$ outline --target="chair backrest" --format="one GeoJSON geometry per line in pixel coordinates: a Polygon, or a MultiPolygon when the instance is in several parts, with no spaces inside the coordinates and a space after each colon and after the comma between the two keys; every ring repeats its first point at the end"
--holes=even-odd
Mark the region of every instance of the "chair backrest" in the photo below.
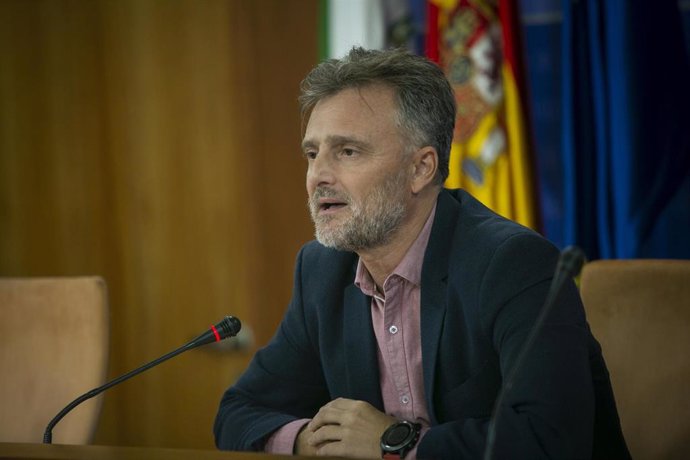
{"type": "Polygon", "coordinates": [[[600,341],[610,374],[624,434],[633,459],[658,459],[689,458],[690,448],[690,261],[657,260],[593,261],[584,267],[581,282],[581,292],[589,323],[596,338],[600,341]]]}
{"type": "MultiPolygon", "coordinates": [[[[42,442],[43,432],[49,421],[65,406],[78,396],[104,383],[106,375],[109,338],[109,316],[105,282],[99,277],[59,278],[0,278],[0,442],[42,442]]],[[[100,411],[101,398],[93,398],[68,414],[54,430],[53,442],[63,444],[86,444],[92,439],[100,411]]]]}

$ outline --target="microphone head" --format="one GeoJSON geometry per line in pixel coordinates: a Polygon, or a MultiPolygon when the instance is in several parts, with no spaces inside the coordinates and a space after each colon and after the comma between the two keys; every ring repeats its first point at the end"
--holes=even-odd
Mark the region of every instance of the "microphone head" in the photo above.
{"type": "Polygon", "coordinates": [[[186,346],[188,349],[214,342],[218,342],[227,338],[235,336],[241,329],[241,322],[236,318],[231,316],[227,316],[219,322],[212,326],[199,336],[191,341],[186,346]]]}
{"type": "Polygon", "coordinates": [[[578,246],[567,246],[562,252],[559,261],[560,269],[566,274],[571,277],[575,277],[580,273],[586,257],[583,251],[578,246]]]}
{"type": "Polygon", "coordinates": [[[215,325],[215,327],[220,337],[219,340],[222,340],[231,337],[235,336],[239,332],[241,328],[241,324],[240,320],[232,316],[225,316],[219,323],[215,325]]]}

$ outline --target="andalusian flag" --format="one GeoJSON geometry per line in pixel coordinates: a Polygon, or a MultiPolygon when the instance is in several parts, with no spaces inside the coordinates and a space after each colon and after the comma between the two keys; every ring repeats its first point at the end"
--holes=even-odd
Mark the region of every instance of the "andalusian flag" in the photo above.
{"type": "Polygon", "coordinates": [[[320,28],[320,58],[341,58],[348,53],[353,46],[359,46],[369,49],[383,49],[385,42],[385,33],[383,12],[383,5],[381,1],[361,0],[323,0],[320,4],[321,11],[320,28]]]}
{"type": "Polygon", "coordinates": [[[456,127],[450,160],[450,174],[445,186],[451,188],[462,187],[498,213],[529,227],[536,228],[537,224],[533,175],[524,111],[523,74],[521,65],[516,4],[514,0],[430,0],[428,19],[430,41],[427,47],[427,55],[432,59],[436,59],[446,72],[455,91],[458,108],[456,127]]]}
{"type": "Polygon", "coordinates": [[[333,58],[340,58],[347,54],[353,46],[360,46],[366,49],[382,49],[404,47],[420,54],[423,41],[425,6],[426,0],[322,0],[319,4],[320,11],[319,54],[320,59],[333,58]]]}

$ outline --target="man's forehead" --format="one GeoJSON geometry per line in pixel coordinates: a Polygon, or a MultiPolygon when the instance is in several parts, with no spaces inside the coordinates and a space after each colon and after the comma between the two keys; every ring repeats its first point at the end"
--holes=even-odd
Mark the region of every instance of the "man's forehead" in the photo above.
{"type": "Polygon", "coordinates": [[[320,124],[322,120],[331,121],[338,118],[344,122],[349,121],[354,123],[362,117],[388,118],[396,116],[397,107],[393,91],[389,86],[379,85],[368,85],[364,87],[347,88],[320,100],[309,113],[305,128],[305,135],[313,124],[320,124]]]}
{"type": "Polygon", "coordinates": [[[385,84],[376,82],[354,87],[346,88],[330,96],[330,100],[339,97],[349,97],[362,103],[373,111],[374,111],[374,105],[383,102],[395,102],[395,92],[393,88],[385,84]]]}
{"type": "Polygon", "coordinates": [[[354,87],[348,87],[326,96],[320,99],[308,113],[305,121],[308,123],[315,111],[318,111],[325,106],[331,106],[340,104],[353,103],[367,108],[371,113],[375,113],[378,106],[383,103],[387,106],[392,104],[393,108],[397,108],[394,89],[387,85],[379,83],[372,83],[354,87]]]}

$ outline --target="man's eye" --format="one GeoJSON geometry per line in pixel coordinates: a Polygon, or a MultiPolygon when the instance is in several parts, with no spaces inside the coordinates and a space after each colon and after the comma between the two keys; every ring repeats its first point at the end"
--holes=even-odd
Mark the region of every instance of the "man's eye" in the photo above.
{"type": "Polygon", "coordinates": [[[316,158],[317,152],[315,151],[305,151],[304,153],[304,157],[309,160],[312,160],[316,158]]]}
{"type": "Polygon", "coordinates": [[[346,148],[344,150],[343,148],[342,154],[345,156],[352,156],[356,154],[356,152],[354,149],[350,149],[346,148]]]}

